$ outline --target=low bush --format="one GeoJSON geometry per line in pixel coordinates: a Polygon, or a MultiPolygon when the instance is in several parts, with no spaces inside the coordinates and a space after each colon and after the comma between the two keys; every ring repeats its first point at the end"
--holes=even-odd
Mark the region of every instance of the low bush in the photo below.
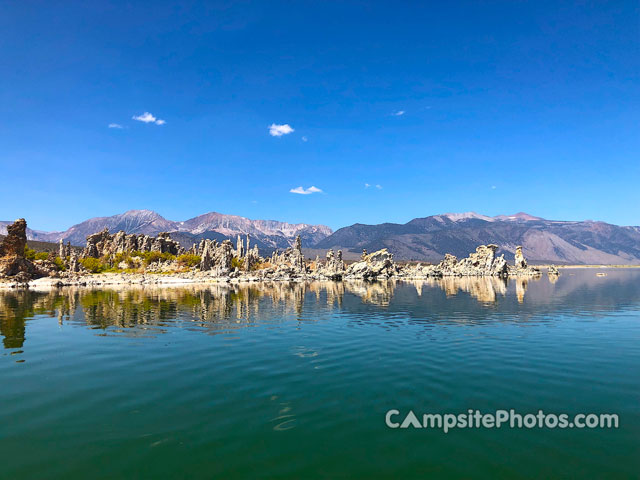
{"type": "Polygon", "coordinates": [[[231,267],[237,270],[244,270],[245,264],[244,260],[237,257],[232,257],[231,267]]]}
{"type": "Polygon", "coordinates": [[[177,257],[177,261],[180,266],[187,267],[194,267],[200,264],[201,258],[200,256],[193,254],[184,254],[177,257]]]}
{"type": "Polygon", "coordinates": [[[136,251],[131,253],[131,256],[134,256],[142,258],[145,266],[149,265],[156,262],[167,262],[176,260],[176,256],[169,253],[162,253],[153,251],[151,252],[144,252],[136,251]]]}
{"type": "Polygon", "coordinates": [[[101,273],[109,267],[102,263],[99,259],[91,257],[81,259],[80,264],[87,270],[92,273],[101,273]]]}
{"type": "Polygon", "coordinates": [[[49,253],[47,252],[37,252],[34,257],[36,261],[37,260],[47,260],[49,257],[49,253]]]}
{"type": "Polygon", "coordinates": [[[118,268],[123,261],[126,265],[126,269],[132,269],[136,267],[136,263],[133,259],[129,253],[117,253],[113,258],[111,263],[114,268],[118,268]]]}
{"type": "Polygon", "coordinates": [[[64,262],[61,257],[57,256],[53,259],[53,261],[59,269],[63,271],[67,269],[66,268],[64,262]]]}
{"type": "Polygon", "coordinates": [[[251,266],[251,271],[256,271],[265,269],[273,267],[273,265],[269,262],[258,262],[252,265],[251,266]]]}
{"type": "Polygon", "coordinates": [[[24,255],[26,259],[31,260],[35,260],[36,255],[36,251],[35,250],[28,247],[28,245],[25,245],[24,251],[24,255]]]}

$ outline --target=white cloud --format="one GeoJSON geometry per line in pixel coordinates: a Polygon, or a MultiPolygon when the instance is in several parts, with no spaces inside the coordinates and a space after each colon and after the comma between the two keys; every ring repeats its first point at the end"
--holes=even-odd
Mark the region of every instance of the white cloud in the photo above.
{"type": "Polygon", "coordinates": [[[494,184],[493,186],[492,184],[491,189],[496,189],[497,188],[494,184]]]}
{"type": "Polygon", "coordinates": [[[290,189],[290,193],[305,195],[307,195],[315,193],[321,193],[324,191],[314,186],[312,186],[306,189],[301,186],[298,187],[290,189]]]}
{"type": "Polygon", "coordinates": [[[123,126],[119,124],[115,123],[110,123],[108,126],[108,128],[115,129],[123,129],[123,126]]]}
{"type": "Polygon", "coordinates": [[[367,188],[371,187],[371,185],[367,183],[366,184],[365,182],[364,187],[367,188]]]}
{"type": "Polygon", "coordinates": [[[269,126],[269,133],[271,136],[278,137],[292,133],[294,130],[289,124],[285,124],[279,125],[274,123],[269,126]]]}
{"type": "Polygon", "coordinates": [[[394,116],[401,116],[405,114],[406,112],[404,110],[401,110],[397,111],[391,114],[394,116]]]}
{"type": "Polygon", "coordinates": [[[165,120],[159,119],[149,112],[144,112],[143,114],[135,116],[132,117],[132,119],[146,123],[154,123],[158,125],[163,125],[167,122],[165,120]]]}
{"type": "Polygon", "coordinates": [[[308,140],[309,139],[305,136],[303,136],[302,139],[303,142],[307,142],[308,140]]]}
{"type": "Polygon", "coordinates": [[[379,184],[378,183],[375,187],[377,188],[375,189],[382,189],[383,187],[379,184]]]}

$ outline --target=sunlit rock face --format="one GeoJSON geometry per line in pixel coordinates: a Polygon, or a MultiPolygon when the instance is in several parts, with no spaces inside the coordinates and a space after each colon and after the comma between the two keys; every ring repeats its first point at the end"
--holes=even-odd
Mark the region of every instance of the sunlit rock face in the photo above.
{"type": "Polygon", "coordinates": [[[476,251],[461,260],[450,254],[445,254],[444,259],[437,265],[411,265],[400,269],[400,276],[408,278],[444,277],[452,276],[471,277],[493,276],[497,277],[520,276],[530,276],[539,274],[539,269],[528,266],[520,248],[520,254],[518,266],[510,266],[503,255],[496,256],[498,245],[491,244],[477,246],[476,251]]]}
{"type": "Polygon", "coordinates": [[[393,255],[385,248],[369,254],[363,254],[361,261],[353,263],[346,271],[344,277],[350,279],[369,279],[388,278],[398,273],[398,269],[393,260],[393,255]]]}
{"type": "Polygon", "coordinates": [[[342,251],[338,249],[337,253],[334,253],[333,249],[329,249],[326,255],[326,260],[323,265],[318,258],[316,261],[316,265],[315,274],[319,276],[334,280],[340,280],[343,276],[345,271],[345,267],[342,255],[342,251]]]}
{"type": "Polygon", "coordinates": [[[221,276],[227,275],[231,272],[234,251],[232,243],[227,239],[220,244],[215,240],[206,239],[201,242],[199,249],[201,257],[200,270],[204,272],[211,271],[214,275],[221,276]]]}
{"type": "Polygon", "coordinates": [[[527,263],[522,252],[522,246],[518,246],[516,247],[515,258],[515,267],[518,269],[523,269],[527,268],[527,263]]]}

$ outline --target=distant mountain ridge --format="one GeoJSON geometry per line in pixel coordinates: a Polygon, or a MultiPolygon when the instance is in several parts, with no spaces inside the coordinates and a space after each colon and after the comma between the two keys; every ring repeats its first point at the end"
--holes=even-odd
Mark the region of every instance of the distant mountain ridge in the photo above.
{"type": "MultiPolygon", "coordinates": [[[[496,243],[507,258],[512,259],[517,245],[522,245],[525,256],[532,262],[568,264],[640,264],[640,226],[620,226],[594,221],[563,221],[549,220],[522,212],[511,215],[486,216],[473,212],[449,213],[414,219],[404,224],[386,223],[375,225],[356,224],[334,231],[324,225],[296,224],[267,220],[253,220],[243,217],[212,212],[184,221],[171,221],[150,210],[132,210],[115,216],[91,218],[62,232],[46,232],[28,229],[28,239],[57,243],[61,238],[75,245],[84,245],[88,235],[108,227],[111,232],[122,231],[155,235],[162,231],[167,231],[186,248],[204,238],[223,240],[235,239],[237,235],[249,235],[252,243],[268,254],[273,249],[282,249],[292,245],[296,235],[300,235],[304,247],[313,249],[315,254],[331,248],[344,250],[346,257],[358,256],[364,248],[370,252],[387,247],[397,260],[440,261],[446,252],[464,258],[480,244],[496,243]]],[[[0,234],[6,233],[6,225],[13,222],[0,222],[0,234]]]]}
{"type": "Polygon", "coordinates": [[[399,259],[438,262],[446,252],[461,257],[466,256],[480,244],[496,243],[500,248],[499,252],[512,259],[517,245],[522,245],[525,256],[531,261],[576,264],[640,264],[640,227],[611,225],[603,222],[585,221],[560,221],[548,220],[521,212],[513,215],[486,216],[472,212],[460,213],[450,213],[414,219],[404,224],[385,223],[377,225],[355,224],[338,230],[315,245],[316,249],[340,248],[348,252],[374,251],[381,248],[387,248],[399,259]]]}
{"type": "MultiPolygon", "coordinates": [[[[238,235],[248,235],[258,244],[267,248],[285,248],[293,244],[295,238],[298,234],[306,244],[314,244],[332,233],[330,228],[323,225],[295,224],[270,220],[253,220],[243,217],[212,212],[184,221],[174,221],[166,219],[156,212],[149,210],[131,210],[124,213],[106,217],[95,217],[75,225],[63,232],[46,232],[28,229],[28,238],[32,240],[55,242],[60,240],[69,241],[74,245],[84,245],[88,235],[107,228],[112,232],[123,230],[128,233],[137,233],[151,235],[156,235],[161,232],[170,232],[184,243],[197,241],[201,238],[234,238],[238,235]]],[[[6,233],[6,225],[13,222],[5,221],[0,223],[0,234],[6,233]]]]}

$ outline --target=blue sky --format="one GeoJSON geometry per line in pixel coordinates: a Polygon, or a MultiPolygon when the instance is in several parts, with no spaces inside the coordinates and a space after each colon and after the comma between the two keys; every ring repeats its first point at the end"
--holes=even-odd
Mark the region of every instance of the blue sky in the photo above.
{"type": "Polygon", "coordinates": [[[210,211],[295,222],[322,223],[336,228],[354,223],[402,222],[436,213],[470,211],[491,215],[520,212],[556,219],[593,219],[640,226],[640,12],[637,2],[383,2],[236,2],[0,1],[0,221],[25,216],[33,229],[64,229],[89,217],[112,215],[129,209],[148,208],[177,221],[210,211]]]}

